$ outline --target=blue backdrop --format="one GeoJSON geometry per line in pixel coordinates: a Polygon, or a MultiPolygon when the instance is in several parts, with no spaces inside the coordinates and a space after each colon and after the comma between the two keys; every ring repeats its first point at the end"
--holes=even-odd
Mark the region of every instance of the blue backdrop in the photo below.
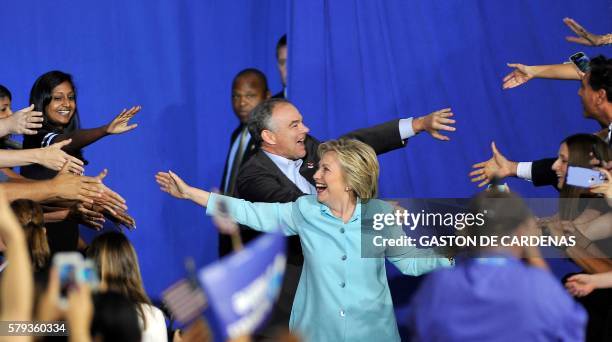
{"type": "MultiPolygon", "coordinates": [[[[333,138],[346,131],[394,118],[425,114],[444,107],[452,107],[458,122],[449,142],[439,142],[425,135],[410,140],[408,148],[381,157],[381,197],[469,196],[477,190],[467,177],[471,164],[489,158],[492,139],[509,158],[523,160],[556,155],[559,141],[570,133],[596,131],[596,123],[582,119],[577,82],[532,81],[519,88],[503,92],[500,79],[509,72],[507,61],[529,64],[563,62],[575,51],[611,56],[611,48],[588,48],[566,42],[563,37],[570,33],[560,19],[569,15],[593,32],[602,33],[611,31],[612,6],[608,0],[574,1],[421,1],[291,0],[224,1],[219,0],[93,1],[37,1],[4,2],[0,21],[2,54],[0,81],[14,93],[14,109],[25,107],[32,82],[41,74],[55,68],[74,74],[79,93],[79,108],[84,128],[105,124],[124,107],[139,104],[144,107],[135,119],[140,125],[137,130],[121,136],[109,137],[87,148],[88,174],[95,174],[104,167],[110,168],[107,183],[124,195],[139,227],[129,235],[138,252],[147,291],[154,297],[182,274],[183,257],[192,255],[201,266],[216,259],[216,233],[201,208],[170,198],[158,190],[153,177],[155,171],[172,169],[190,183],[208,189],[219,184],[231,132],[237,124],[230,105],[231,79],[240,69],[254,66],[267,74],[273,93],[281,89],[275,62],[275,42],[285,31],[289,37],[289,97],[297,104],[313,134],[321,139],[333,138]]],[[[510,181],[510,187],[526,196],[556,195],[549,189],[535,189],[525,183],[510,181]]],[[[410,279],[401,282],[410,287],[410,279]]]]}

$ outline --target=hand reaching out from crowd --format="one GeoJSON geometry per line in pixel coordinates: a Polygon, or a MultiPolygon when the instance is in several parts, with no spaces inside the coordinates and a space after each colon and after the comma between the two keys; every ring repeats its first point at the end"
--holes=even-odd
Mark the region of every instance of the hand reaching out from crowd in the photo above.
{"type": "Polygon", "coordinates": [[[34,104],[28,107],[20,110],[5,118],[0,120],[0,122],[6,123],[4,135],[9,134],[20,134],[33,135],[37,133],[37,129],[42,127],[43,115],[40,111],[34,111],[34,104]]]}
{"type": "Polygon", "coordinates": [[[135,115],[141,110],[141,106],[135,106],[129,109],[125,109],[118,115],[107,125],[106,130],[107,134],[118,134],[130,131],[138,126],[138,124],[134,124],[128,125],[130,119],[135,115]]]}
{"type": "Polygon", "coordinates": [[[451,108],[446,108],[431,113],[425,116],[420,117],[413,120],[413,131],[417,133],[424,131],[428,132],[433,137],[439,140],[448,141],[449,137],[441,134],[440,131],[446,131],[453,132],[457,129],[452,126],[456,121],[450,118],[455,115],[452,113],[451,108]]]}
{"type": "Polygon", "coordinates": [[[517,172],[517,162],[510,161],[498,151],[495,142],[491,142],[491,147],[493,155],[489,160],[475,164],[471,167],[476,169],[469,174],[472,182],[479,182],[478,187],[484,186],[490,183],[493,179],[495,177],[502,179],[511,176],[516,176],[517,172]]]}
{"type": "Polygon", "coordinates": [[[104,184],[102,182],[108,174],[108,170],[104,169],[101,173],[94,177],[99,180],[102,184],[103,192],[102,196],[94,199],[95,204],[99,205],[103,207],[114,214],[115,214],[115,211],[124,211],[128,209],[124,198],[104,184]]]}
{"type": "Polygon", "coordinates": [[[83,162],[79,159],[68,154],[62,150],[63,147],[71,143],[71,139],[67,139],[43,148],[38,149],[39,155],[37,163],[52,170],[58,171],[62,169],[65,164],[67,164],[67,171],[76,174],[82,174],[84,171],[83,166],[83,162]]]}
{"type": "Polygon", "coordinates": [[[579,274],[569,277],[565,285],[570,294],[577,297],[582,297],[587,295],[591,293],[596,287],[596,279],[595,275],[587,274],[579,274]]]}
{"type": "Polygon", "coordinates": [[[106,186],[102,181],[108,174],[108,170],[104,169],[99,175],[93,178],[99,181],[102,192],[99,196],[91,198],[94,202],[88,202],[78,203],[72,206],[69,214],[72,219],[93,229],[97,230],[101,230],[107,218],[119,225],[122,225],[129,229],[136,228],[136,221],[126,212],[127,208],[125,199],[117,193],[106,186]]]}
{"type": "Polygon", "coordinates": [[[567,41],[583,45],[592,46],[598,46],[610,44],[612,43],[612,34],[603,35],[599,35],[591,33],[581,26],[581,25],[571,18],[564,18],[563,21],[577,36],[567,36],[566,39],[567,41]]]}
{"type": "Polygon", "coordinates": [[[533,78],[534,74],[531,67],[523,64],[515,63],[508,63],[507,66],[515,69],[503,78],[503,82],[502,89],[510,89],[521,85],[527,82],[533,78]]]}
{"type": "Polygon", "coordinates": [[[71,207],[69,211],[68,218],[70,220],[86,226],[97,231],[102,230],[105,219],[104,215],[100,212],[104,209],[100,207],[99,211],[95,209],[96,205],[88,203],[76,203],[71,207]]]}
{"type": "Polygon", "coordinates": [[[573,296],[582,297],[587,295],[591,293],[594,289],[608,288],[612,287],[612,272],[604,272],[606,273],[588,274],[577,274],[572,276],[567,279],[565,286],[568,290],[573,296]]]}
{"type": "Polygon", "coordinates": [[[103,211],[106,217],[116,224],[118,225],[122,225],[131,230],[136,228],[136,220],[125,211],[121,210],[120,210],[113,213],[107,211],[103,211]]]}
{"type": "Polygon", "coordinates": [[[93,203],[95,198],[100,198],[104,192],[104,188],[100,180],[94,177],[80,176],[68,173],[69,163],[67,161],[58,174],[51,180],[53,189],[55,190],[58,198],[66,200],[75,200],[88,203],[93,203]]]}

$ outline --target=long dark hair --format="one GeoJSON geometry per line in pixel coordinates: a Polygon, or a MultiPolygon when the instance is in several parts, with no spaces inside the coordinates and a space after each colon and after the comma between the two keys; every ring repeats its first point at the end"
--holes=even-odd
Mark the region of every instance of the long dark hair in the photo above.
{"type": "Polygon", "coordinates": [[[53,89],[62,83],[69,82],[75,94],[75,103],[76,101],[77,91],[71,75],[60,71],[54,70],[41,75],[35,82],[30,92],[30,104],[34,104],[34,110],[42,112],[44,120],[43,123],[43,128],[46,128],[50,130],[60,130],[64,133],[70,133],[75,130],[80,128],[80,121],[78,113],[78,105],[75,109],[75,112],[67,125],[63,127],[50,121],[46,112],[47,105],[51,102],[53,89]]]}
{"type": "MultiPolygon", "coordinates": [[[[568,166],[574,166],[592,169],[591,161],[593,157],[590,153],[594,152],[602,158],[604,162],[610,161],[612,154],[610,149],[606,143],[598,137],[592,134],[581,133],[572,135],[564,139],[561,144],[567,144],[568,150],[568,166]]],[[[580,198],[591,197],[595,197],[588,189],[572,186],[567,184],[567,175],[563,186],[560,190],[560,197],[563,199],[559,202],[560,206],[560,218],[572,220],[579,216],[584,209],[584,206],[580,205],[581,201],[580,198]]],[[[585,203],[583,199],[582,204],[585,203]]]]}
{"type": "Polygon", "coordinates": [[[91,325],[91,333],[95,340],[99,338],[104,341],[141,342],[142,334],[138,321],[137,309],[138,305],[122,294],[112,291],[93,295],[94,313],[91,325]]]}
{"type": "MultiPolygon", "coordinates": [[[[132,245],[124,234],[116,232],[111,232],[99,236],[94,239],[88,249],[87,254],[95,263],[100,273],[100,279],[105,282],[109,290],[115,291],[125,296],[137,304],[152,304],[144,289],[136,253],[132,245]]],[[[138,305],[137,310],[143,321],[143,325],[146,327],[146,321],[142,305],[138,305]]]]}
{"type": "MultiPolygon", "coordinates": [[[[70,74],[60,71],[54,70],[41,75],[34,83],[30,92],[30,104],[34,104],[34,110],[42,112],[43,116],[42,130],[53,132],[61,134],[71,133],[80,128],[80,119],[78,111],[77,98],[77,89],[70,74]],[[64,126],[51,122],[46,111],[47,105],[51,102],[53,89],[64,82],[68,82],[71,86],[75,95],[75,111],[68,124],[64,126]]],[[[24,136],[24,148],[32,148],[31,143],[31,139],[36,139],[31,136],[24,136]]],[[[82,150],[70,154],[86,162],[83,156],[82,150]]],[[[36,147],[41,147],[38,143],[36,147]]]]}
{"type": "Polygon", "coordinates": [[[12,95],[8,88],[2,85],[0,85],[0,98],[5,98],[5,97],[12,101],[12,95]]]}

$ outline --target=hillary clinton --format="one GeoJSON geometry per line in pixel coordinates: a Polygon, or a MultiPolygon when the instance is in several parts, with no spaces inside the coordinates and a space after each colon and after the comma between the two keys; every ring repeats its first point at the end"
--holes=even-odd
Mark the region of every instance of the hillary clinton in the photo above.
{"type": "MultiPolygon", "coordinates": [[[[315,177],[317,195],[304,195],[294,202],[286,203],[254,203],[215,194],[189,186],[172,172],[156,174],[156,178],[162,190],[177,198],[188,199],[207,208],[207,214],[214,214],[220,201],[225,201],[230,216],[240,223],[259,231],[271,232],[282,226],[284,235],[299,235],[304,255],[304,266],[291,312],[290,329],[300,334],[308,341],[400,341],[385,270],[384,258],[362,258],[361,241],[362,233],[361,220],[362,210],[367,206],[392,212],[392,208],[386,203],[376,199],[378,185],[379,167],[375,153],[371,147],[356,140],[332,140],[320,145],[318,152],[321,158],[315,177]]],[[[402,273],[416,276],[437,268],[450,265],[449,260],[431,253],[429,257],[413,258],[413,253],[387,257],[402,273]]]]}

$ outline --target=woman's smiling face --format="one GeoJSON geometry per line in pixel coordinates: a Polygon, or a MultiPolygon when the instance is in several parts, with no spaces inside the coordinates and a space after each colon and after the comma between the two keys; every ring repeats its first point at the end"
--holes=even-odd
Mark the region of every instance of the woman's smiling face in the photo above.
{"type": "Polygon", "coordinates": [[[73,87],[67,80],[53,88],[51,95],[51,100],[45,108],[45,112],[49,120],[54,123],[64,126],[69,123],[76,110],[76,99],[73,87]]]}
{"type": "Polygon", "coordinates": [[[347,194],[346,189],[347,185],[341,165],[335,152],[331,151],[323,155],[319,163],[319,167],[314,176],[314,179],[316,184],[317,198],[321,203],[328,204],[332,201],[337,201],[347,194]]]}

